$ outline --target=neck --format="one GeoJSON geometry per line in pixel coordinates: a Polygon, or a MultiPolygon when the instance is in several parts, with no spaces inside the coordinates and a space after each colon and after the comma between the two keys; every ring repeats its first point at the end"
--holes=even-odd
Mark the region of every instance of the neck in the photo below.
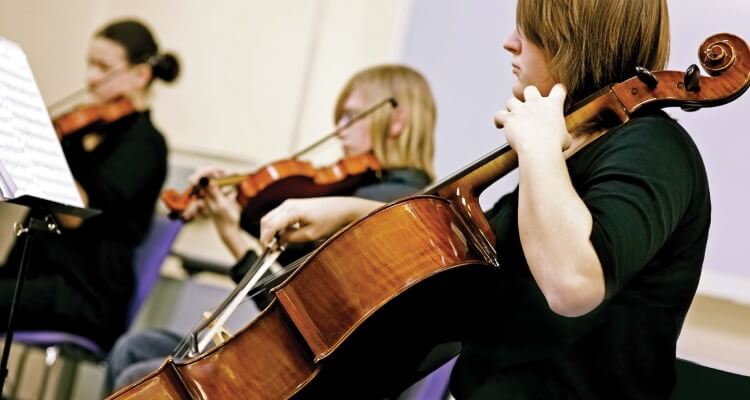
{"type": "Polygon", "coordinates": [[[147,109],[149,105],[148,98],[146,91],[138,91],[128,95],[128,97],[133,104],[134,108],[138,111],[143,111],[147,109]]]}

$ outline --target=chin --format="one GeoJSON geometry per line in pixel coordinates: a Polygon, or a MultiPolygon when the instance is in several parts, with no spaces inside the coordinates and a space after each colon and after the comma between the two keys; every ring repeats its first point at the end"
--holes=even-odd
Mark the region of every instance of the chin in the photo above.
{"type": "Polygon", "coordinates": [[[522,86],[520,82],[515,82],[512,87],[512,92],[513,96],[519,100],[524,101],[523,92],[524,87],[522,86]]]}
{"type": "Polygon", "coordinates": [[[92,94],[91,98],[94,103],[98,104],[102,104],[107,102],[111,100],[111,99],[106,96],[100,95],[102,94],[93,93],[92,94]]]}

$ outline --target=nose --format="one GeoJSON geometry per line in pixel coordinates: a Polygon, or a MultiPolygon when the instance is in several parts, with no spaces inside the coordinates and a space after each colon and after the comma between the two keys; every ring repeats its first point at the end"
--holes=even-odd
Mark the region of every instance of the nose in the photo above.
{"type": "Polygon", "coordinates": [[[339,123],[339,128],[336,135],[338,139],[343,141],[347,135],[347,130],[348,132],[349,128],[341,129],[341,127],[345,124],[343,123],[339,123]]]}
{"type": "Polygon", "coordinates": [[[518,32],[517,28],[512,31],[509,34],[505,39],[502,44],[502,48],[514,55],[519,54],[521,50],[521,41],[518,32]]]}
{"type": "Polygon", "coordinates": [[[96,86],[96,84],[98,84],[101,79],[102,73],[101,75],[101,70],[95,66],[92,65],[87,67],[86,78],[89,85],[90,86],[96,86]]]}

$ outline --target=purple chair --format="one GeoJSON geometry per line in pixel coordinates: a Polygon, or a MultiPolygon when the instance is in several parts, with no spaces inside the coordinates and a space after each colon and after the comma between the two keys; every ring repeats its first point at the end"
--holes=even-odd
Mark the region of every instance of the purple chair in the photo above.
{"type": "Polygon", "coordinates": [[[415,400],[440,400],[445,399],[448,390],[449,380],[453,367],[458,357],[454,357],[440,367],[423,378],[416,393],[413,398],[415,400]]]}
{"type": "MultiPolygon", "coordinates": [[[[90,339],[82,336],[60,331],[16,331],[14,335],[14,342],[30,346],[45,348],[46,355],[45,360],[46,366],[39,390],[39,399],[43,396],[46,390],[47,379],[51,369],[55,364],[59,355],[64,355],[71,360],[73,365],[63,370],[58,389],[58,398],[65,398],[69,397],[75,377],[78,362],[83,361],[101,362],[106,358],[106,352],[90,339]],[[59,386],[68,386],[64,388],[59,386]]],[[[169,253],[172,245],[178,234],[182,225],[181,220],[171,220],[163,216],[155,216],[150,229],[143,241],[135,251],[134,258],[135,289],[128,310],[126,325],[130,327],[138,312],[158,280],[162,263],[169,253]]],[[[27,353],[24,351],[20,357],[15,381],[20,382],[27,353]]],[[[16,398],[17,385],[14,386],[11,398],[16,398]]]]}

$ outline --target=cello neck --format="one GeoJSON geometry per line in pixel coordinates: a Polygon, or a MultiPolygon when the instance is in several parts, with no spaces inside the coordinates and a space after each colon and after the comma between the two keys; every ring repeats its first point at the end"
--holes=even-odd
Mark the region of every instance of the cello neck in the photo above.
{"type": "MultiPolygon", "coordinates": [[[[653,73],[642,68],[637,69],[637,75],[620,83],[609,85],[579,102],[565,117],[566,126],[572,137],[572,145],[563,153],[567,159],[608,131],[604,129],[591,129],[595,126],[611,126],[628,121],[633,113],[645,109],[658,109],[671,106],[679,106],[688,111],[725,104],[739,97],[750,85],[750,49],[742,39],[732,34],[720,33],[707,38],[700,47],[698,52],[703,69],[711,76],[700,76],[697,66],[693,65],[685,71],[658,71],[653,73]]],[[[478,197],[487,187],[507,174],[518,166],[518,154],[506,144],[445,179],[426,188],[422,193],[436,195],[450,200],[469,223],[475,225],[487,246],[495,244],[495,237],[479,205],[478,197]]]]}

